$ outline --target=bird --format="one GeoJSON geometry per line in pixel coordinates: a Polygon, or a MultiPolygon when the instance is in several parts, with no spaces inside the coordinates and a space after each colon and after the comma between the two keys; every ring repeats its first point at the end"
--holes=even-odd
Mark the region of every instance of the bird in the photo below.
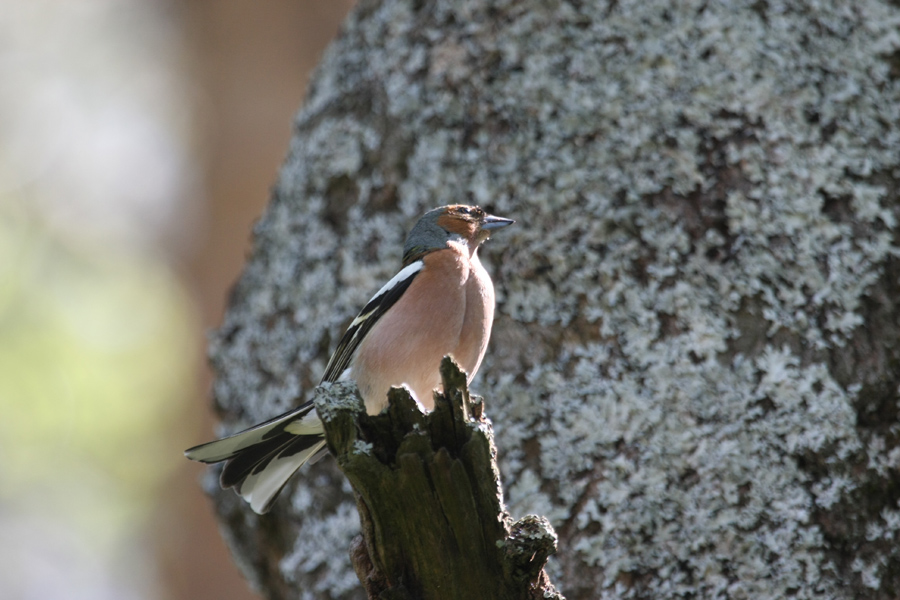
{"type": "MultiPolygon", "coordinates": [[[[423,214],[406,237],[400,271],[376,292],[347,328],[325,368],[322,383],[351,380],[356,383],[368,414],[377,414],[387,406],[387,393],[392,386],[405,386],[427,411],[434,408],[433,392],[441,387],[440,361],[450,354],[467,374],[470,383],[483,361],[490,336],[495,308],[493,282],[477,256],[478,249],[495,231],[513,224],[515,220],[490,215],[479,206],[456,204],[437,207],[423,214]]],[[[264,422],[227,437],[190,448],[184,452],[189,459],[206,463],[226,462],[219,478],[222,488],[234,488],[258,515],[268,511],[287,482],[303,465],[325,455],[324,429],[311,400],[300,406],[264,422]]]]}

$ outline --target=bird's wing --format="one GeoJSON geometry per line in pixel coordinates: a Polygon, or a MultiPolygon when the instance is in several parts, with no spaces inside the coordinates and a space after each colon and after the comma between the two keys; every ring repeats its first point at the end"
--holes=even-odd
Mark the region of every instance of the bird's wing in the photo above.
{"type": "MultiPolygon", "coordinates": [[[[312,401],[242,432],[189,449],[185,453],[188,458],[208,463],[227,461],[220,478],[221,487],[236,487],[243,498],[248,501],[255,512],[262,513],[267,511],[282,488],[297,469],[307,462],[314,460],[324,452],[323,426],[316,413],[312,401]]],[[[405,267],[375,294],[352,323],[341,339],[327,366],[323,381],[335,382],[349,365],[359,344],[379,318],[400,298],[425,264],[420,260],[405,267]]]]}
{"type": "Polygon", "coordinates": [[[377,292],[370,300],[350,325],[342,337],[326,368],[322,381],[327,382],[337,381],[349,366],[356,350],[361,342],[381,316],[395,304],[409,287],[416,276],[423,268],[424,264],[423,260],[418,260],[405,267],[377,292]]]}

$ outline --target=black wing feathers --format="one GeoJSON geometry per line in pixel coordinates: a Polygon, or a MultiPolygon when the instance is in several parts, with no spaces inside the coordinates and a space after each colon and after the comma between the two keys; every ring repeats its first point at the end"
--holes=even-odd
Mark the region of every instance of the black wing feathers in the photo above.
{"type": "Polygon", "coordinates": [[[332,357],[327,366],[322,382],[336,382],[349,365],[356,350],[368,332],[386,311],[394,305],[409,287],[421,269],[412,272],[383,293],[376,294],[366,305],[343,335],[332,357]]]}
{"type": "MultiPolygon", "coordinates": [[[[219,478],[222,488],[236,487],[257,513],[266,512],[284,485],[296,469],[325,452],[322,430],[315,414],[309,414],[315,409],[311,401],[303,405],[234,435],[186,450],[188,458],[208,463],[227,461],[219,478]],[[306,453],[291,461],[291,456],[306,453]]],[[[419,261],[408,264],[373,297],[354,320],[342,337],[326,368],[322,382],[336,382],[349,366],[361,342],[380,318],[402,297],[424,265],[419,261]]]]}

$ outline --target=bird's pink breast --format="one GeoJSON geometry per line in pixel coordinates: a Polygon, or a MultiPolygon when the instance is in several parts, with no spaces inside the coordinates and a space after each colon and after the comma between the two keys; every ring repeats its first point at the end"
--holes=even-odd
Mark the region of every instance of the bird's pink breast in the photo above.
{"type": "Polygon", "coordinates": [[[357,382],[369,413],[377,413],[384,407],[390,386],[406,384],[427,409],[433,408],[432,390],[440,387],[439,365],[442,357],[450,353],[471,378],[481,363],[489,338],[494,308],[494,294],[490,278],[477,259],[455,249],[447,249],[431,253],[422,258],[426,265],[396,304],[384,314],[361,343],[351,368],[351,377],[357,382]]]}

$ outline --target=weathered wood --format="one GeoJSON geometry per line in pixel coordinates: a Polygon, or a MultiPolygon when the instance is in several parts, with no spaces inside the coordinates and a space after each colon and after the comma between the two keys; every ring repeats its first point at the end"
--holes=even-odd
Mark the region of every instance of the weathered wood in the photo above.
{"type": "Polygon", "coordinates": [[[405,389],[393,388],[389,395],[389,408],[376,417],[368,415],[353,383],[322,386],[316,400],[317,409],[325,424],[327,445],[355,490],[363,534],[351,547],[351,558],[370,599],[519,600],[534,598],[562,598],[543,571],[547,559],[556,549],[556,535],[546,518],[530,515],[514,523],[504,505],[491,423],[483,414],[482,400],[469,395],[465,376],[448,356],[440,366],[445,393],[435,395],[435,409],[427,414],[405,389]]]}

